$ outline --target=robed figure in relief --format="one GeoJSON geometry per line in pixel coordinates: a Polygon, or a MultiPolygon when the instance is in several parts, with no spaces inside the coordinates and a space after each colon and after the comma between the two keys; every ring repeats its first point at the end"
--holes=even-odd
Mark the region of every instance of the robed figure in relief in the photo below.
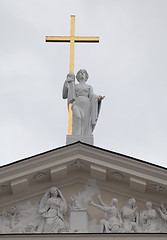
{"type": "Polygon", "coordinates": [[[75,85],[75,76],[73,73],[69,73],[63,87],[63,98],[68,100],[68,104],[72,103],[73,120],[72,131],[72,135],[92,135],[93,130],[94,130],[98,117],[102,99],[105,97],[95,95],[91,86],[86,83],[88,79],[88,74],[86,70],[82,69],[77,73],[76,78],[79,83],[75,85]]]}
{"type": "Polygon", "coordinates": [[[122,224],[122,220],[118,209],[118,200],[114,198],[112,199],[111,204],[110,206],[107,206],[102,200],[100,195],[98,195],[98,199],[101,205],[97,204],[96,204],[92,201],[89,202],[89,205],[93,206],[103,211],[104,213],[104,220],[103,218],[100,222],[100,232],[105,232],[109,233],[110,232],[115,233],[122,232],[122,227],[121,229],[122,224]]]}
{"type": "Polygon", "coordinates": [[[130,198],[132,199],[129,199],[127,205],[124,206],[121,211],[121,217],[123,221],[123,230],[125,233],[138,232],[139,218],[138,211],[137,213],[136,200],[134,198],[130,198]]]}
{"type": "Polygon", "coordinates": [[[41,232],[52,233],[56,233],[64,231],[66,227],[63,214],[64,215],[67,211],[67,205],[65,200],[61,192],[58,188],[54,187],[52,187],[45,193],[40,202],[39,207],[39,212],[41,215],[43,219],[42,223],[39,227],[38,231],[41,232]]]}

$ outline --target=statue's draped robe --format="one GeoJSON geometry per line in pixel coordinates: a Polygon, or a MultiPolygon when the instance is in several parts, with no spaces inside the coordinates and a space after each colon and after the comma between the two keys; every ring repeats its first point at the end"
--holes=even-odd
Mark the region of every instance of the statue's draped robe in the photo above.
{"type": "Polygon", "coordinates": [[[92,135],[92,133],[96,124],[98,117],[100,109],[101,102],[99,101],[97,96],[93,93],[93,90],[91,86],[84,83],[74,84],[76,83],[72,82],[67,85],[67,83],[64,84],[63,93],[63,98],[67,98],[68,99],[68,103],[72,103],[73,119],[72,135],[92,135]]]}
{"type": "Polygon", "coordinates": [[[60,231],[66,227],[65,224],[63,214],[65,214],[67,210],[67,205],[65,200],[61,192],[56,188],[55,188],[58,192],[58,195],[60,195],[56,197],[50,196],[51,194],[51,189],[52,189],[55,187],[53,187],[46,192],[42,198],[39,205],[39,211],[40,213],[42,209],[42,213],[41,215],[43,219],[41,223],[38,228],[38,232],[55,233],[59,232],[60,231]]]}

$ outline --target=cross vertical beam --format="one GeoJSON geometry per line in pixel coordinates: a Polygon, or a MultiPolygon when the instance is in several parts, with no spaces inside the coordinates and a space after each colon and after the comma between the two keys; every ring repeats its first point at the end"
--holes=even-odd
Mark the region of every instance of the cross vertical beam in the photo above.
{"type": "MultiPolygon", "coordinates": [[[[76,37],[75,34],[75,17],[73,14],[71,17],[71,25],[70,36],[64,36],[66,37],[58,36],[60,37],[50,36],[46,36],[46,42],[70,42],[70,61],[69,72],[74,73],[74,48],[75,42],[90,43],[98,43],[99,41],[99,37],[76,37]]],[[[71,135],[72,133],[72,117],[73,119],[72,111],[71,106],[72,108],[72,104],[70,102],[69,106],[68,123],[68,135],[71,135]]]]}
{"type": "MultiPolygon", "coordinates": [[[[70,43],[70,64],[69,71],[70,73],[74,73],[74,44],[75,28],[75,16],[72,15],[71,18],[71,32],[70,36],[71,34],[70,43]]],[[[72,122],[73,117],[72,108],[72,103],[69,103],[68,110],[68,135],[72,135],[72,126],[73,120],[72,122]]]]}
{"type": "Polygon", "coordinates": [[[75,16],[71,16],[71,31],[70,46],[70,67],[69,72],[74,73],[74,44],[75,38],[74,40],[75,34],[75,16]]]}

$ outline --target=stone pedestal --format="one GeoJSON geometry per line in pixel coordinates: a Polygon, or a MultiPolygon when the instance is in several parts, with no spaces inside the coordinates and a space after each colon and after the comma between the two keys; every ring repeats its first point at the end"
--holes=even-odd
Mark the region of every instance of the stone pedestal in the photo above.
{"type": "Polygon", "coordinates": [[[88,233],[88,217],[87,210],[71,210],[70,213],[70,232],[83,233],[88,233]]]}
{"type": "Polygon", "coordinates": [[[91,145],[94,145],[94,142],[93,135],[67,135],[66,138],[66,145],[80,141],[91,145]]]}

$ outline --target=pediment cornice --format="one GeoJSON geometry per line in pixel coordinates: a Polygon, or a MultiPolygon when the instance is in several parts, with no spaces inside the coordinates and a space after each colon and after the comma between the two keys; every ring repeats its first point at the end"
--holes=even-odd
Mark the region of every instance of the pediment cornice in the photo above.
{"type": "Polygon", "coordinates": [[[129,188],[140,193],[151,191],[150,194],[153,190],[151,186],[155,186],[156,190],[164,189],[157,194],[166,194],[167,190],[167,170],[164,168],[127,156],[79,142],[65,146],[49,151],[25,159],[0,167],[0,176],[1,198],[5,205],[5,199],[13,194],[13,198],[19,197],[21,199],[24,192],[28,192],[30,195],[35,194],[35,190],[38,186],[39,192],[42,192],[42,189],[46,188],[55,183],[61,182],[67,180],[70,184],[70,175],[76,174],[75,180],[79,178],[78,171],[81,171],[83,176],[84,174],[96,179],[104,184],[106,182],[111,182],[117,185],[125,184],[129,188]],[[41,184],[40,178],[45,177],[45,181],[41,184]],[[121,183],[119,177],[123,178],[121,183]],[[77,166],[78,162],[81,164],[77,166]]]}

